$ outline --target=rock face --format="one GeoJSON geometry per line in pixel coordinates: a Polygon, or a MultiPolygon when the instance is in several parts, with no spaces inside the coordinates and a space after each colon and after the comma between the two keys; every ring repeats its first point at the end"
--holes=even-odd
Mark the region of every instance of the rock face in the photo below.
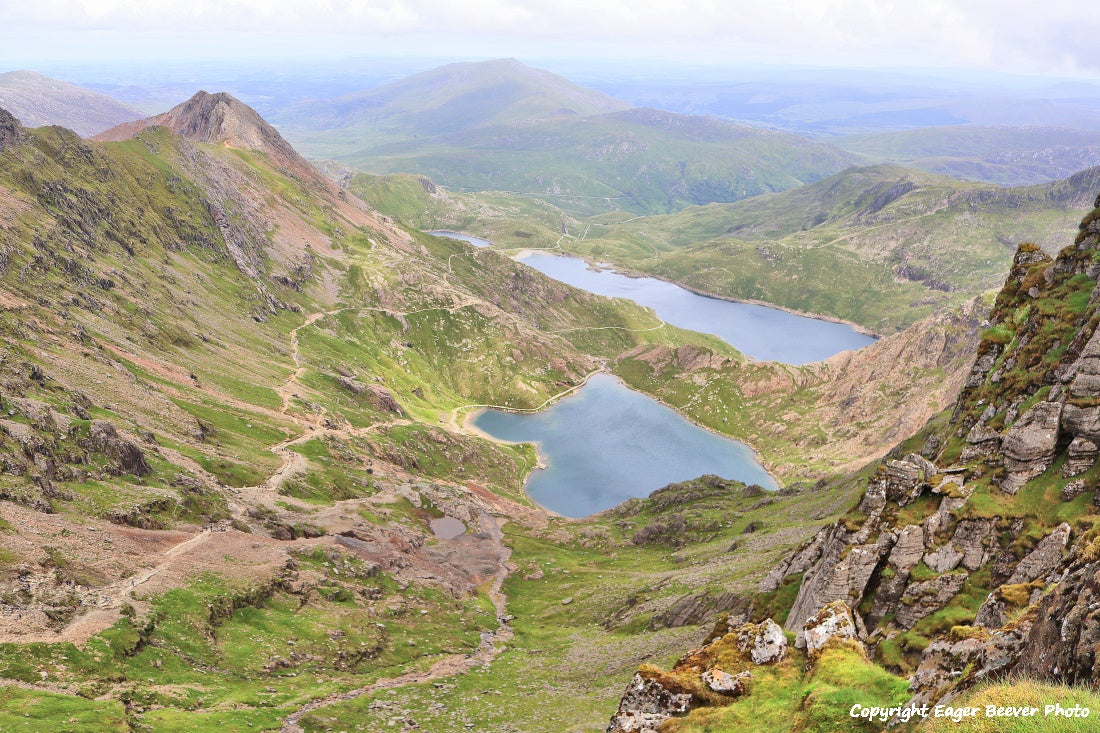
{"type": "Polygon", "coordinates": [[[772,569],[758,585],[758,592],[763,593],[774,591],[779,588],[784,578],[790,575],[806,572],[819,558],[830,535],[831,527],[823,527],[812,539],[772,569]]]}
{"type": "Polygon", "coordinates": [[[903,461],[887,461],[881,480],[884,484],[886,499],[904,506],[916,499],[920,494],[924,482],[930,478],[931,474],[926,474],[927,461],[916,456],[910,455],[903,461]]]}
{"type": "Polygon", "coordinates": [[[1015,570],[1008,580],[1007,585],[1026,583],[1048,576],[1061,564],[1063,553],[1067,545],[1071,530],[1068,524],[1062,523],[1053,532],[1042,540],[1017,566],[1015,570]]]}
{"type": "Polygon", "coordinates": [[[750,601],[743,596],[730,592],[715,594],[704,592],[683,596],[666,610],[654,616],[650,624],[651,629],[682,627],[691,624],[700,624],[712,619],[721,612],[729,612],[732,619],[736,617],[744,619],[750,601]]]}
{"type": "Polygon", "coordinates": [[[22,141],[24,134],[23,128],[19,121],[10,113],[0,107],[0,151],[17,144],[22,141]]]}
{"type": "Polygon", "coordinates": [[[967,576],[961,573],[955,573],[940,576],[923,582],[913,584],[908,587],[901,599],[901,603],[895,615],[895,621],[902,629],[909,629],[920,620],[943,608],[964,586],[967,576]]]}
{"type": "Polygon", "coordinates": [[[701,678],[713,692],[733,696],[744,694],[748,686],[748,681],[752,679],[752,673],[748,670],[732,675],[716,668],[712,668],[703,672],[701,678]]]}
{"type": "Polygon", "coordinates": [[[1088,404],[1100,396],[1100,329],[1091,336],[1082,350],[1080,356],[1070,371],[1073,376],[1066,391],[1068,399],[1065,410],[1064,421],[1065,428],[1076,437],[1086,439],[1094,443],[1100,440],[1100,405],[1088,404]]]}
{"type": "Polygon", "coordinates": [[[1075,437],[1067,449],[1067,460],[1062,475],[1069,477],[1075,476],[1085,472],[1094,465],[1100,450],[1094,442],[1082,437],[1075,437]]]}
{"type": "Polygon", "coordinates": [[[826,605],[813,617],[805,622],[804,633],[806,649],[812,660],[820,652],[831,639],[849,639],[858,642],[858,637],[851,610],[843,602],[837,601],[826,605]]]}
{"type": "Polygon", "coordinates": [[[1014,495],[1027,480],[1044,472],[1050,465],[1054,457],[1059,435],[1059,429],[1062,412],[1062,404],[1053,402],[1039,402],[1019,419],[1005,435],[1002,444],[1004,452],[1004,465],[1008,473],[1000,487],[1006,492],[1014,495]]]}
{"type": "Polygon", "coordinates": [[[92,423],[89,433],[90,444],[115,460],[119,471],[137,476],[148,475],[151,471],[140,448],[133,443],[120,437],[115,428],[109,421],[97,420],[92,423]]]}
{"type": "Polygon", "coordinates": [[[1017,668],[1021,673],[1062,681],[1067,684],[1097,685],[1100,680],[1100,661],[1097,657],[1097,648],[1100,643],[1100,562],[1077,562],[1055,589],[1040,601],[1035,619],[1026,638],[1017,668]]]}
{"type": "Polygon", "coordinates": [[[990,519],[972,519],[960,521],[951,540],[943,546],[924,555],[924,562],[929,568],[938,573],[947,573],[960,565],[971,571],[977,570],[989,559],[991,542],[994,530],[994,521],[990,519]]]}
{"type": "Polygon", "coordinates": [[[637,672],[632,679],[620,702],[618,710],[613,716],[607,729],[607,733],[657,733],[657,729],[662,723],[675,715],[681,715],[689,711],[692,698],[691,693],[670,691],[655,680],[645,678],[637,672]]]}
{"type": "Polygon", "coordinates": [[[965,460],[972,460],[997,455],[1001,449],[1002,437],[1000,433],[981,423],[977,423],[971,428],[966,437],[967,447],[963,452],[961,458],[965,460]]]}
{"type": "Polygon", "coordinates": [[[754,664],[760,665],[773,663],[783,658],[788,648],[788,641],[781,627],[770,618],[759,624],[747,624],[736,630],[739,648],[749,655],[754,664]]]}
{"type": "Polygon", "coordinates": [[[910,682],[910,690],[915,694],[908,704],[918,706],[935,702],[946,702],[956,693],[986,679],[993,679],[1010,671],[1015,667],[1027,635],[1026,627],[1009,630],[998,630],[991,633],[978,633],[958,639],[949,636],[933,641],[922,654],[921,661],[910,682]]]}

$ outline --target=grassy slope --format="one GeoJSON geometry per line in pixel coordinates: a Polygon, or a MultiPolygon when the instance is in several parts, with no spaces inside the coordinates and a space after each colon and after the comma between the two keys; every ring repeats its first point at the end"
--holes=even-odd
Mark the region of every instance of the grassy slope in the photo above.
{"type": "Polygon", "coordinates": [[[376,89],[333,100],[308,102],[282,112],[278,121],[287,136],[314,157],[333,158],[375,173],[409,172],[426,175],[447,186],[531,192],[571,212],[589,214],[619,209],[641,213],[671,212],[686,205],[735,200],[820,179],[854,162],[857,158],[825,144],[794,135],[724,122],[715,119],[634,108],[559,77],[509,60],[447,66],[376,89]]]}
{"type": "Polygon", "coordinates": [[[967,179],[1012,186],[1034,184],[1065,177],[1100,162],[1100,135],[1094,132],[1069,128],[955,126],[951,127],[932,127],[893,132],[843,136],[833,140],[839,147],[862,156],[870,162],[893,162],[928,171],[967,179]]]}
{"type": "Polygon", "coordinates": [[[539,531],[514,527],[507,536],[519,568],[506,585],[516,635],[506,652],[489,667],[432,685],[414,685],[340,704],[314,714],[306,730],[383,726],[394,716],[409,715],[425,729],[446,733],[473,729],[527,731],[603,731],[632,668],[643,660],[669,664],[685,645],[694,645],[707,631],[698,625],[666,629],[655,617],[670,601],[689,593],[750,593],[756,578],[799,536],[814,529],[851,501],[854,482],[780,498],[702,480],[673,486],[581,522],[556,521],[539,531]],[[637,530],[668,522],[677,515],[685,519],[685,529],[656,542],[638,545],[631,541],[637,530]],[[760,529],[745,533],[751,523],[760,529]]]}
{"type": "Polygon", "coordinates": [[[433,140],[398,143],[371,149],[329,151],[329,156],[376,173],[414,172],[451,187],[526,192],[579,215],[619,209],[636,213],[666,212],[709,201],[734,201],[820,179],[853,161],[825,145],[787,134],[757,130],[714,121],[643,111],[512,126],[486,127],[433,140]]]}
{"type": "Polygon", "coordinates": [[[880,333],[891,333],[1000,285],[1016,244],[1026,240],[1054,249],[1074,231],[1083,211],[1090,207],[1096,171],[1088,171],[1054,184],[1007,189],[961,181],[889,165],[849,170],[812,185],[734,203],[694,207],[669,215],[640,217],[623,212],[579,219],[538,200],[497,192],[470,194],[429,192],[417,177],[357,175],[350,188],[383,210],[421,228],[452,228],[489,238],[499,249],[555,248],[596,261],[610,261],[626,271],[655,275],[719,297],[765,301],[788,308],[849,320],[880,333]]]}
{"type": "MultiPolygon", "coordinates": [[[[50,501],[65,522],[167,499],[143,512],[161,526],[187,526],[230,516],[231,495],[213,485],[195,493],[177,488],[179,479],[251,487],[268,477],[282,462],[271,446],[301,431],[300,418],[317,413],[375,432],[303,442],[293,449],[307,459],[307,470],[282,489],[321,508],[339,499],[370,495],[396,465],[422,481],[476,482],[501,495],[522,500],[520,481],[532,458],[529,448],[500,448],[472,437],[431,438],[442,412],[481,400],[531,407],[571,384],[596,363],[641,344],[697,345],[738,358],[714,339],[671,329],[632,332],[653,325],[646,310],[567,289],[502,257],[448,240],[385,230],[382,221],[365,222],[326,202],[307,182],[272,171],[262,155],[204,146],[197,151],[155,128],[132,142],[94,146],[54,128],[31,133],[31,143],[5,151],[0,183],[9,247],[5,254],[4,296],[13,306],[0,317],[8,348],[2,367],[9,391],[44,401],[71,418],[86,394],[93,399],[87,411],[136,434],[149,430],[161,448],[145,447],[152,472],[140,480],[104,473],[95,481],[56,482],[71,493],[50,501]],[[298,227],[310,238],[313,277],[294,288],[272,278],[244,279],[227,250],[207,200],[204,156],[240,176],[243,205],[225,215],[268,231],[264,242],[277,242],[279,228],[298,227]],[[407,426],[337,384],[341,370],[384,385],[406,412],[407,426]],[[340,310],[297,332],[302,374],[285,415],[280,394],[295,367],[289,334],[319,310],[340,310]],[[258,286],[285,305],[272,311],[258,286]],[[365,471],[367,461],[390,468],[365,471]]],[[[156,730],[274,728],[294,706],[316,695],[357,686],[433,660],[439,652],[471,650],[481,629],[493,625],[483,592],[456,601],[427,585],[400,590],[387,575],[335,575],[347,558],[298,558],[319,588],[307,601],[277,585],[235,583],[216,575],[192,578],[191,584],[153,599],[152,625],[123,620],[81,648],[65,643],[0,645],[0,677],[79,690],[81,696],[6,689],[13,702],[0,715],[3,728],[33,720],[56,729],[96,716],[156,730]],[[257,664],[305,645],[315,658],[294,671],[259,669],[257,664]],[[373,651],[350,668],[339,666],[361,645],[373,651]],[[359,589],[379,597],[365,604],[359,589]]],[[[588,568],[575,585],[563,572],[542,584],[513,578],[507,588],[525,614],[564,623],[560,593],[573,593],[583,616],[569,629],[521,627],[517,649],[552,649],[547,673],[574,677],[577,689],[598,683],[600,704],[610,703],[637,644],[590,625],[657,577],[678,578],[682,569],[657,548],[634,548],[619,525],[600,519],[591,530],[611,543],[592,545],[584,525],[554,525],[557,534],[514,528],[518,562],[588,568]],[[572,656],[592,644],[607,650],[608,665],[594,672],[574,665],[572,656]],[[600,577],[606,571],[620,576],[612,593],[600,577]],[[607,565],[612,543],[623,555],[607,565]]],[[[698,584],[724,587],[730,579],[726,553],[732,536],[765,511],[735,498],[709,512],[744,511],[746,516],[700,546],[707,570],[695,580],[667,582],[652,595],[667,602],[698,584]]],[[[765,546],[772,553],[801,541],[807,516],[828,517],[840,510],[835,493],[822,493],[775,527],[765,546]]],[[[298,259],[261,248],[268,273],[294,275],[298,259]]],[[[677,647],[693,631],[653,632],[649,649],[677,647]]],[[[521,665],[493,666],[503,688],[523,673],[521,665]]],[[[570,712],[589,726],[607,715],[595,706],[570,712]]],[[[398,508],[387,521],[424,523],[418,513],[398,508]]],[[[313,515],[283,502],[291,521],[308,525],[313,515]]],[[[34,558],[4,555],[3,572],[34,558]]],[[[265,513],[243,520],[262,532],[265,513]]],[[[27,487],[26,477],[5,477],[4,485],[27,487]]],[[[3,451],[19,450],[4,437],[3,451]]]]}
{"type": "Polygon", "coordinates": [[[957,303],[999,285],[1018,242],[1029,241],[1055,248],[1072,234],[1083,211],[1089,207],[1094,179],[1085,175],[1062,184],[1006,190],[885,166],[850,171],[802,189],[731,204],[689,209],[668,217],[620,224],[599,222],[582,243],[562,242],[567,249],[594,259],[605,259],[721,296],[763,300],[796,309],[844,318],[881,332],[891,332],[951,303],[957,303]]]}

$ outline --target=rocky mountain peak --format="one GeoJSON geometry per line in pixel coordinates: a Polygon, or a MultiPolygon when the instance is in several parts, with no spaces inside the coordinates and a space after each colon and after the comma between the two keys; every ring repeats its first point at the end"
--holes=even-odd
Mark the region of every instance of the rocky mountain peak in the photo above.
{"type": "Polygon", "coordinates": [[[0,108],[0,150],[6,149],[22,140],[24,133],[23,128],[19,120],[5,109],[0,108]]]}
{"type": "Polygon", "coordinates": [[[210,144],[223,144],[233,147],[264,152],[282,163],[293,164],[304,163],[288,142],[252,108],[226,92],[212,93],[201,90],[186,101],[159,115],[134,122],[123,124],[97,135],[94,139],[102,141],[127,140],[149,126],[163,126],[192,141],[210,144]]]}

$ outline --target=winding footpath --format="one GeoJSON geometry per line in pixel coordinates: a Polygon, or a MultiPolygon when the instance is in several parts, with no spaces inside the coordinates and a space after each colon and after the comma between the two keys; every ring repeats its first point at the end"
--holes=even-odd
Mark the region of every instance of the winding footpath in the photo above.
{"type": "Polygon", "coordinates": [[[496,611],[498,626],[497,631],[483,633],[478,647],[473,653],[465,655],[449,655],[437,661],[426,671],[411,672],[395,677],[382,679],[364,687],[347,692],[332,695],[306,704],[289,715],[281,728],[281,733],[305,733],[299,722],[304,716],[335,704],[348,701],[383,690],[430,682],[465,673],[476,667],[487,664],[506,649],[505,644],[513,638],[514,633],[506,619],[506,597],[503,591],[503,584],[509,573],[507,566],[512,551],[503,542],[502,528],[504,520],[481,513],[479,523],[499,547],[498,567],[489,594],[496,611]]]}
{"type": "MultiPolygon", "coordinates": [[[[108,599],[105,604],[97,607],[71,621],[67,625],[55,632],[33,635],[21,634],[8,639],[6,635],[0,635],[0,642],[31,643],[65,643],[83,644],[93,636],[118,621],[123,603],[143,604],[134,596],[138,589],[155,576],[169,568],[177,557],[192,548],[205,542],[211,534],[210,530],[205,529],[162,552],[160,563],[140,574],[130,578],[121,579],[99,590],[104,599],[108,599]]],[[[2,684],[9,684],[6,678],[2,684]]]]}

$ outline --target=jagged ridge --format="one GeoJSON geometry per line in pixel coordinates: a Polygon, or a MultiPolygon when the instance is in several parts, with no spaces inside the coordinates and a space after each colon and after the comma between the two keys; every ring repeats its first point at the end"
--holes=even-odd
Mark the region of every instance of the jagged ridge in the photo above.
{"type": "MultiPolygon", "coordinates": [[[[822,609],[850,615],[848,640],[889,670],[909,678],[910,705],[948,701],[964,696],[976,683],[1020,673],[1058,684],[1096,686],[1100,681],[1095,649],[1100,637],[1100,531],[1096,526],[1097,482],[1100,429],[1100,251],[1100,201],[1085,219],[1076,241],[1053,260],[1031,244],[1020,245],[1005,285],[997,298],[974,365],[945,428],[932,424],[916,439],[898,447],[873,475],[857,507],[792,553],[760,582],[754,610],[715,629],[716,644],[743,619],[776,613],[800,649],[821,648],[822,609]]],[[[663,710],[659,722],[712,702],[697,698],[690,704],[663,710]]],[[[660,674],[641,671],[643,680],[660,682],[660,674]]],[[[846,624],[836,622],[826,636],[835,636],[846,624]]],[[[686,671],[691,654],[675,669],[686,671]]]]}

